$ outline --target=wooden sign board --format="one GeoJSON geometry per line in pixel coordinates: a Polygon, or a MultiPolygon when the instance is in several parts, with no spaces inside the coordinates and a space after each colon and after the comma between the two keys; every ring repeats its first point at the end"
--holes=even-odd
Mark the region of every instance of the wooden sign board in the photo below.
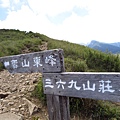
{"type": "Polygon", "coordinates": [[[0,58],[0,62],[2,62],[7,70],[11,73],[25,73],[42,72],[61,72],[63,68],[62,69],[63,63],[63,50],[59,49],[53,49],[55,50],[50,50],[39,52],[30,53],[26,54],[23,54],[11,56],[2,57],[0,58]]]}
{"type": "Polygon", "coordinates": [[[86,98],[96,99],[107,100],[111,101],[120,102],[120,74],[118,73],[93,73],[75,72],[65,72],[61,73],[44,73],[43,76],[43,80],[44,92],[45,94],[49,94],[56,95],[73,97],[86,98]]]}

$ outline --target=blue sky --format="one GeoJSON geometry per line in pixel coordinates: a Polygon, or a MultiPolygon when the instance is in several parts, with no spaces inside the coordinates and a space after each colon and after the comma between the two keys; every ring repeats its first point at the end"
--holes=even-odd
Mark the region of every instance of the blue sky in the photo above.
{"type": "Polygon", "coordinates": [[[75,43],[88,43],[92,40],[97,40],[103,42],[110,42],[108,43],[116,42],[120,42],[120,32],[119,34],[120,26],[120,15],[119,13],[120,9],[119,5],[120,1],[118,0],[0,0],[0,29],[6,28],[7,29],[17,29],[25,31],[31,31],[40,33],[56,39],[65,40],[75,43]]]}

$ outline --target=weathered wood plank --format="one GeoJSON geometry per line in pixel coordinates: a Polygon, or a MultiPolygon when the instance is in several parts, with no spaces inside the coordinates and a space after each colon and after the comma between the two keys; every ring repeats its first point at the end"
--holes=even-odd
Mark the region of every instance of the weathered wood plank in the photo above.
{"type": "Polygon", "coordinates": [[[7,70],[11,73],[25,73],[42,72],[60,72],[62,71],[62,67],[60,66],[63,66],[61,61],[63,61],[63,50],[59,49],[53,49],[55,50],[50,50],[38,52],[31,53],[25,54],[16,55],[12,56],[1,57],[0,60],[4,65],[7,70]]]}
{"type": "Polygon", "coordinates": [[[69,97],[63,96],[59,96],[60,104],[60,110],[61,116],[61,120],[70,120],[70,116],[69,103],[69,97]]]}
{"type": "Polygon", "coordinates": [[[50,95],[48,94],[46,95],[47,99],[47,108],[48,110],[49,120],[70,120],[70,116],[69,103],[69,97],[64,96],[50,95]]]}
{"type": "Polygon", "coordinates": [[[47,101],[47,108],[48,110],[49,120],[61,120],[60,104],[59,97],[60,96],[50,95],[46,95],[47,101]]]}
{"type": "Polygon", "coordinates": [[[43,75],[44,93],[47,94],[57,95],[64,96],[76,97],[85,98],[97,99],[114,101],[116,102],[120,102],[120,73],[93,73],[75,72],[76,73],[71,72],[71,73],[64,72],[62,73],[44,73],[43,75]]]}
{"type": "MultiPolygon", "coordinates": [[[[51,95],[47,94],[46,97],[47,95],[47,106],[48,110],[49,120],[70,120],[70,116],[69,103],[69,97],[63,96],[51,95]]],[[[65,70],[64,63],[64,59],[62,59],[61,62],[62,72],[66,71],[65,70]]]]}

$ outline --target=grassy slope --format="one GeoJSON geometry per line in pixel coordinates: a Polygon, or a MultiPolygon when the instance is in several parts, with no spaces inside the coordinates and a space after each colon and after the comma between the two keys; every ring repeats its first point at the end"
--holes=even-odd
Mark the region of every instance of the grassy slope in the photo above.
{"type": "MultiPolygon", "coordinates": [[[[65,63],[66,71],[75,71],[73,72],[80,71],[120,71],[120,61],[119,57],[111,54],[106,54],[89,48],[81,45],[70,43],[65,41],[52,39],[44,35],[36,33],[31,32],[27,33],[23,31],[15,30],[7,30],[4,29],[0,30],[0,56],[13,55],[23,53],[27,51],[27,52],[31,52],[40,51],[40,47],[39,47],[43,42],[47,42],[48,44],[48,49],[52,49],[61,48],[64,50],[65,63]]],[[[72,98],[70,99],[71,109],[72,113],[76,113],[76,114],[81,116],[81,114],[87,118],[91,116],[92,119],[98,119],[98,118],[103,120],[107,118],[107,119],[111,119],[114,118],[119,119],[120,117],[120,110],[119,105],[117,108],[115,104],[114,104],[110,102],[103,102],[94,100],[86,99],[78,99],[72,98]]],[[[0,69],[2,69],[2,65],[0,65],[0,69]]],[[[41,87],[41,83],[37,85],[41,87]]]]}

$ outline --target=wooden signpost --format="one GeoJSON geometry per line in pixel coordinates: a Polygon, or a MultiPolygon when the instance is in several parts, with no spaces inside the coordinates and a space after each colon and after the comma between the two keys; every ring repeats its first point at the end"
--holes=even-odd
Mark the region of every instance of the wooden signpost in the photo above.
{"type": "Polygon", "coordinates": [[[103,100],[107,100],[111,101],[120,102],[120,74],[118,73],[97,73],[91,72],[93,73],[85,72],[65,72],[61,73],[44,73],[43,76],[44,92],[45,94],[49,94],[63,96],[75,97],[82,98],[87,98],[103,100]]]}
{"type": "MultiPolygon", "coordinates": [[[[29,53],[27,54],[23,54],[11,56],[2,57],[0,58],[0,62],[2,62],[7,70],[11,73],[33,73],[37,72],[46,73],[58,73],[63,72],[65,71],[64,64],[63,50],[61,49],[56,49],[52,50],[48,50],[40,52],[29,53]]],[[[63,97],[55,95],[48,95],[48,94],[46,95],[47,99],[47,104],[48,108],[49,120],[70,120],[69,107],[69,98],[67,97],[63,97]]]]}
{"type": "Polygon", "coordinates": [[[0,60],[0,62],[2,62],[7,70],[11,73],[27,73],[40,72],[44,73],[42,72],[61,72],[63,68],[63,50],[59,49],[55,49],[53,50],[44,51],[40,52],[37,52],[25,54],[16,55],[12,56],[1,57],[0,60]]]}
{"type": "Polygon", "coordinates": [[[96,99],[107,100],[111,101],[120,102],[120,74],[118,73],[97,73],[91,72],[93,73],[85,72],[65,72],[63,50],[59,49],[53,49],[55,50],[50,50],[41,52],[37,52],[33,53],[16,55],[12,56],[1,57],[0,60],[4,65],[7,70],[11,73],[26,73],[41,72],[43,75],[43,83],[44,93],[46,94],[47,98],[47,103],[49,118],[49,120],[70,120],[69,101],[69,97],[87,98],[96,99]]]}

